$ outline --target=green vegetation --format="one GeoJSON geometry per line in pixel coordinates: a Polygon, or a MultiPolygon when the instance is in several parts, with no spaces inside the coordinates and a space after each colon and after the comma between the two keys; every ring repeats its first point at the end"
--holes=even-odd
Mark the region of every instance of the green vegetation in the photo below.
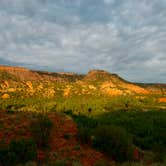
{"type": "Polygon", "coordinates": [[[3,80],[9,80],[18,81],[18,79],[13,75],[8,72],[4,71],[0,71],[0,79],[3,80]]]}
{"type": "MultiPolygon", "coordinates": [[[[34,141],[38,148],[42,149],[48,147],[50,138],[50,135],[53,124],[47,116],[47,113],[52,112],[56,112],[70,115],[77,124],[78,128],[77,136],[80,142],[89,146],[92,146],[98,150],[102,151],[115,160],[122,162],[122,161],[145,160],[161,164],[165,163],[166,157],[166,103],[159,103],[159,97],[165,97],[165,95],[138,95],[134,94],[132,95],[110,96],[102,94],[96,90],[94,92],[89,89],[84,89],[88,92],[85,94],[79,94],[82,90],[81,84],[75,84],[74,81],[76,79],[71,76],[71,78],[72,82],[68,83],[42,83],[44,90],[33,92],[33,88],[28,91],[25,85],[15,85],[13,82],[13,86],[17,87],[20,91],[12,91],[6,92],[7,88],[2,85],[3,91],[0,91],[0,97],[5,93],[9,94],[10,98],[0,100],[0,110],[5,111],[10,115],[15,115],[16,111],[18,114],[30,112],[39,114],[37,118],[33,118],[30,128],[34,141]],[[134,148],[138,149],[139,154],[138,159],[133,158],[134,148]],[[66,89],[68,88],[73,92],[68,96],[64,96],[64,89],[66,89]],[[56,95],[52,97],[48,97],[47,91],[50,92],[50,89],[54,91],[56,95]],[[21,88],[25,89],[27,90],[22,90],[21,88]]],[[[3,162],[7,165],[1,164],[4,166],[8,166],[7,163],[19,163],[24,164],[29,160],[22,158],[24,161],[21,160],[16,162],[12,153],[5,155],[10,159],[2,158],[5,156],[0,154],[1,158],[1,163],[3,162]]],[[[71,141],[71,135],[67,133],[62,136],[67,141],[71,141]]],[[[15,79],[3,73],[2,77],[6,80],[15,79]]],[[[61,160],[54,163],[54,165],[65,165],[64,161],[61,160]]],[[[37,88],[38,84],[37,82],[32,82],[32,87],[37,88]]],[[[5,152],[1,149],[0,153],[6,153],[10,150],[8,146],[5,152]]],[[[99,86],[94,78],[93,84],[99,86]]],[[[30,153],[25,155],[30,159],[30,153]]],[[[97,165],[104,165],[102,162],[97,165]]],[[[133,165],[137,165],[137,163],[132,163],[133,165]]],[[[99,75],[98,79],[102,79],[99,75]]],[[[3,131],[3,126],[0,127],[3,131]]]]}
{"type": "Polygon", "coordinates": [[[51,166],[67,166],[67,164],[65,160],[58,160],[54,162],[51,166]]]}
{"type": "Polygon", "coordinates": [[[71,110],[65,113],[71,115],[77,124],[79,129],[78,136],[81,142],[89,144],[93,144],[98,149],[105,152],[119,161],[126,160],[131,160],[130,149],[132,143],[134,148],[135,146],[141,149],[140,152],[143,156],[150,154],[150,157],[153,162],[158,162],[163,163],[166,159],[166,137],[165,133],[166,129],[166,111],[149,111],[145,112],[139,111],[115,111],[96,116],[90,117],[83,115],[73,115],[71,110]],[[122,151],[120,149],[121,147],[126,150],[122,151]],[[131,136],[134,139],[131,142],[131,136]],[[114,125],[111,128],[110,125],[114,125]],[[122,147],[125,146],[126,148],[122,147]]]}
{"type": "Polygon", "coordinates": [[[98,161],[93,165],[96,166],[110,166],[110,164],[105,161],[104,161],[100,160],[102,161],[98,161]]]}
{"type": "MultiPolygon", "coordinates": [[[[0,119],[0,166],[35,166],[39,165],[52,166],[64,166],[66,165],[81,166],[84,158],[90,154],[85,154],[87,148],[92,147],[105,154],[109,158],[114,160],[112,165],[125,166],[132,166],[152,164],[162,166],[166,166],[166,84],[133,84],[122,79],[118,75],[99,70],[92,70],[86,75],[78,75],[71,73],[63,73],[37,72],[28,70],[2,67],[0,74],[0,112],[2,116],[0,119]],[[68,118],[73,119],[77,125],[78,132],[76,136],[75,125],[68,118]],[[60,147],[69,143],[69,147],[57,148],[60,147]],[[71,150],[74,155],[67,156],[71,150]],[[48,147],[55,143],[57,146],[48,147]],[[56,124],[55,129],[53,130],[53,124],[56,124]],[[49,141],[54,136],[55,140],[49,141]],[[50,121],[54,119],[55,114],[55,122],[50,121]],[[52,131],[57,133],[51,133],[52,131]]],[[[101,158],[93,165],[96,166],[107,166],[111,165],[101,158]]]]}
{"type": "Polygon", "coordinates": [[[94,134],[93,143],[96,148],[106,153],[115,160],[118,161],[122,161],[131,160],[133,151],[132,150],[132,140],[130,135],[121,127],[111,125],[109,126],[99,126],[95,129],[94,134]]]}
{"type": "Polygon", "coordinates": [[[166,122],[166,112],[149,111],[147,112],[126,112],[128,113],[120,112],[114,112],[103,115],[98,118],[100,124],[112,124],[123,127],[124,128],[130,133],[133,135],[133,141],[135,145],[142,148],[143,149],[147,150],[151,150],[157,145],[161,145],[165,147],[166,147],[166,137],[165,133],[166,125],[165,120],[166,122]]]}
{"type": "Polygon", "coordinates": [[[48,147],[49,143],[51,130],[53,126],[53,124],[51,120],[46,116],[41,114],[39,114],[37,118],[38,119],[36,119],[31,123],[31,127],[30,129],[33,137],[35,141],[39,148],[43,148],[48,147]]]}
{"type": "Polygon", "coordinates": [[[37,150],[36,145],[33,140],[29,139],[22,139],[20,140],[12,140],[9,145],[1,141],[0,146],[0,165],[5,166],[12,166],[21,163],[25,163],[29,161],[36,160],[37,158],[37,150]]]}

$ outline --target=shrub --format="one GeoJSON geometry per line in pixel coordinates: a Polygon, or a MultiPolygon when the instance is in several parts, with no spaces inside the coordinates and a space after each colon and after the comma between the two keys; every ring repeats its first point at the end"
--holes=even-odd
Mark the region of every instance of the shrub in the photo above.
{"type": "Polygon", "coordinates": [[[53,166],[67,166],[67,165],[65,160],[56,160],[54,164],[50,165],[53,166]]]}
{"type": "Polygon", "coordinates": [[[64,133],[63,137],[67,140],[70,140],[72,136],[70,133],[64,133]]]}
{"type": "Polygon", "coordinates": [[[78,131],[78,138],[81,142],[85,144],[89,144],[91,142],[91,138],[89,137],[91,137],[90,133],[90,129],[87,127],[80,127],[78,131]]]}
{"type": "Polygon", "coordinates": [[[95,166],[111,166],[105,161],[99,160],[101,161],[97,161],[94,165],[95,166]]]}
{"type": "Polygon", "coordinates": [[[7,155],[8,155],[9,149],[9,147],[4,143],[6,142],[2,141],[0,143],[0,165],[4,166],[8,166],[10,164],[8,163],[10,159],[9,159],[7,155]]]}
{"type": "Polygon", "coordinates": [[[0,147],[0,165],[5,166],[9,166],[14,165],[20,163],[26,163],[28,161],[35,160],[37,157],[37,151],[35,143],[32,140],[28,139],[23,139],[19,140],[12,140],[9,145],[5,145],[5,142],[4,145],[0,147]]]}
{"type": "Polygon", "coordinates": [[[30,161],[24,164],[18,164],[15,166],[37,166],[37,163],[32,161],[30,161]]]}
{"type": "Polygon", "coordinates": [[[37,166],[36,162],[28,161],[30,162],[28,162],[23,166],[37,166]]]}
{"type": "Polygon", "coordinates": [[[44,147],[48,147],[49,143],[50,136],[51,132],[51,128],[53,127],[53,123],[52,122],[48,117],[43,115],[39,115],[36,120],[34,120],[31,124],[31,132],[33,137],[35,141],[38,146],[38,147],[42,148],[44,147]]]}
{"type": "Polygon", "coordinates": [[[166,158],[166,148],[159,144],[156,144],[154,148],[153,149],[154,156],[153,157],[153,161],[156,162],[164,162],[166,158]]]}
{"type": "Polygon", "coordinates": [[[141,163],[131,162],[127,162],[125,163],[124,163],[120,166],[145,166],[145,165],[141,163]]]}
{"type": "Polygon", "coordinates": [[[24,162],[35,160],[37,157],[37,152],[36,145],[33,140],[29,139],[23,139],[19,140],[12,140],[9,145],[9,149],[14,161],[12,162],[20,163],[18,162],[26,163],[24,162]]]}
{"type": "Polygon", "coordinates": [[[132,155],[132,139],[130,135],[122,128],[116,126],[110,125],[112,126],[102,126],[95,129],[94,136],[94,146],[98,149],[104,152],[105,152],[112,157],[117,161],[121,161],[130,160],[132,155]]]}
{"type": "Polygon", "coordinates": [[[81,162],[77,161],[73,161],[72,164],[72,166],[82,166],[81,162]]]}

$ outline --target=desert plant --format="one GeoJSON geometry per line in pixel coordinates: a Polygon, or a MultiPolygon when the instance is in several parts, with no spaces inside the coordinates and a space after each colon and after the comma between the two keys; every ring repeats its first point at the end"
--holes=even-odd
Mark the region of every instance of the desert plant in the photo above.
{"type": "Polygon", "coordinates": [[[105,161],[101,160],[97,161],[94,165],[95,166],[110,166],[110,164],[105,161]]]}
{"type": "Polygon", "coordinates": [[[24,164],[18,164],[15,166],[37,166],[37,163],[32,161],[30,161],[24,164]]]}
{"type": "Polygon", "coordinates": [[[1,141],[0,144],[0,165],[4,166],[8,166],[10,164],[8,163],[10,159],[9,160],[7,155],[9,151],[9,146],[7,144],[6,145],[4,141],[1,141]]]}
{"type": "Polygon", "coordinates": [[[132,155],[132,140],[131,136],[127,133],[125,129],[115,126],[111,125],[109,126],[101,126],[95,129],[94,136],[94,146],[98,149],[106,153],[112,157],[117,161],[121,161],[130,160],[132,155]]]}
{"type": "Polygon", "coordinates": [[[86,127],[80,127],[78,131],[78,139],[79,139],[81,143],[85,144],[89,144],[91,141],[91,133],[90,135],[91,131],[90,133],[90,128],[86,127]]]}
{"type": "Polygon", "coordinates": [[[37,158],[37,152],[36,145],[33,140],[29,139],[22,139],[18,140],[12,140],[9,145],[9,149],[11,154],[13,154],[13,162],[20,163],[18,162],[25,163],[29,161],[34,160],[37,158]]]}
{"type": "Polygon", "coordinates": [[[33,137],[35,141],[38,146],[38,147],[43,148],[48,147],[49,143],[50,136],[52,127],[53,127],[53,123],[52,122],[47,116],[43,115],[39,115],[36,120],[35,120],[31,123],[31,127],[30,129],[33,137]]]}
{"type": "Polygon", "coordinates": [[[70,140],[72,136],[70,133],[64,133],[63,137],[67,140],[70,140]]]}
{"type": "Polygon", "coordinates": [[[72,166],[82,166],[81,162],[77,161],[73,161],[72,164],[72,166]]]}
{"type": "Polygon", "coordinates": [[[23,166],[37,166],[37,163],[32,161],[30,161],[24,164],[26,165],[23,166]]]}
{"type": "Polygon", "coordinates": [[[153,162],[159,162],[163,163],[166,159],[166,148],[163,146],[159,144],[156,144],[153,149],[154,156],[153,157],[153,162]]]}
{"type": "Polygon", "coordinates": [[[15,165],[19,163],[26,163],[27,161],[34,160],[37,158],[37,151],[35,143],[32,140],[28,139],[22,139],[18,140],[12,140],[9,145],[5,144],[6,143],[1,144],[0,149],[0,165],[5,166],[10,166],[15,165]]]}
{"type": "Polygon", "coordinates": [[[67,164],[65,160],[57,160],[50,166],[67,166],[67,164]]]}

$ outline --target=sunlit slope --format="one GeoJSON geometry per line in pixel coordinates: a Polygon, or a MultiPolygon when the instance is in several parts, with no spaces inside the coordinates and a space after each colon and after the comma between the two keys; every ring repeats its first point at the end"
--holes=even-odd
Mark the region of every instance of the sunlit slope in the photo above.
{"type": "Polygon", "coordinates": [[[39,71],[34,71],[24,68],[20,67],[0,66],[0,96],[3,98],[9,98],[16,95],[21,97],[28,96],[34,96],[47,97],[47,98],[60,96],[65,97],[73,95],[75,96],[79,95],[105,95],[109,96],[120,95],[144,94],[145,95],[154,93],[165,94],[165,87],[162,91],[156,86],[144,86],[137,84],[132,83],[125,80],[120,77],[116,74],[112,74],[102,70],[93,70],[89,71],[87,75],[80,75],[72,73],[47,72],[39,71]]]}

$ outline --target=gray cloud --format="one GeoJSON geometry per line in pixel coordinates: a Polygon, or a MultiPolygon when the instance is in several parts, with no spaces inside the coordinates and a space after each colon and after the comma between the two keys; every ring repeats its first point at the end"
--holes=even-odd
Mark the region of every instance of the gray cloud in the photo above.
{"type": "Polygon", "coordinates": [[[166,41],[166,0],[125,0],[127,1],[119,0],[62,0],[0,0],[0,63],[5,64],[18,64],[36,69],[58,70],[71,71],[82,73],[86,72],[90,69],[95,68],[104,69],[119,74],[125,78],[132,81],[155,82],[166,82],[166,78],[165,74],[166,70],[166,49],[165,45],[166,41]]]}

